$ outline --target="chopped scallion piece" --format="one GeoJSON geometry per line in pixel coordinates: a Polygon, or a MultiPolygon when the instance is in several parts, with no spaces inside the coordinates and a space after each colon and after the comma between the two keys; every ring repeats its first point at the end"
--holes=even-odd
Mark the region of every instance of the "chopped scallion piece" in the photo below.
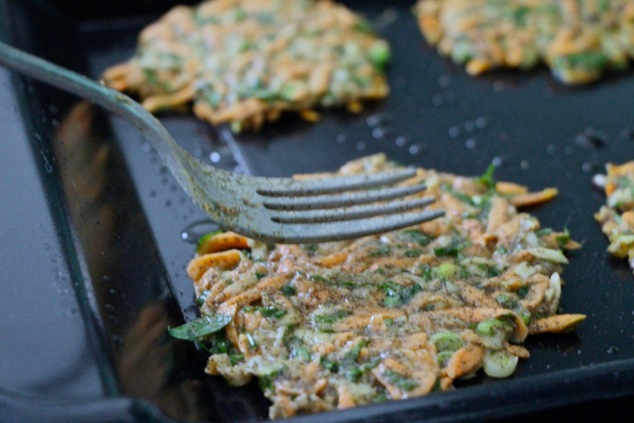
{"type": "Polygon", "coordinates": [[[511,376],[514,372],[517,366],[518,361],[518,357],[502,350],[497,351],[487,351],[483,365],[483,369],[488,376],[496,378],[505,378],[511,376]]]}
{"type": "Polygon", "coordinates": [[[437,350],[441,352],[445,351],[449,352],[453,352],[457,350],[463,346],[462,340],[460,336],[450,331],[440,331],[431,336],[430,340],[435,346],[437,350]]]}

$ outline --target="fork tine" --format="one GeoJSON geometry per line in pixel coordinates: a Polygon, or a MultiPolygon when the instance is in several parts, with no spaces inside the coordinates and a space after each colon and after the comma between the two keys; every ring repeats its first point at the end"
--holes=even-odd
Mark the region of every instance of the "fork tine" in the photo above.
{"type": "Polygon", "coordinates": [[[343,221],[327,223],[314,224],[284,224],[284,227],[296,233],[293,236],[289,235],[284,237],[283,243],[313,243],[344,240],[354,238],[395,230],[414,225],[431,220],[444,215],[444,210],[428,210],[421,212],[412,212],[392,215],[385,217],[374,217],[350,221],[343,221]]]}
{"type": "Polygon", "coordinates": [[[265,199],[263,203],[265,207],[274,210],[299,210],[322,209],[341,207],[347,207],[355,205],[389,200],[403,197],[424,191],[427,187],[423,184],[404,187],[395,187],[376,190],[342,194],[327,195],[307,197],[275,197],[265,199]]]}
{"type": "Polygon", "coordinates": [[[257,189],[257,193],[261,195],[276,197],[281,196],[305,196],[334,193],[346,191],[371,188],[382,185],[395,183],[410,178],[416,174],[416,169],[398,169],[378,173],[358,175],[323,177],[325,178],[303,179],[277,178],[267,178],[263,185],[257,189]]]}
{"type": "Polygon", "coordinates": [[[428,205],[434,202],[436,198],[430,197],[411,200],[399,200],[386,203],[350,207],[327,210],[315,210],[283,213],[272,216],[272,220],[279,223],[319,223],[358,219],[381,215],[387,215],[399,212],[404,212],[423,207],[428,205]]]}

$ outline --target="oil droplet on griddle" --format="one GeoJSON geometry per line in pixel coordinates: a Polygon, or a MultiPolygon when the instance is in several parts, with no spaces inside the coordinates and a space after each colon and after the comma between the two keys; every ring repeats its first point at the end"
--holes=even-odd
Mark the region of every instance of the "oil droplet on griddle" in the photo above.
{"type": "Polygon", "coordinates": [[[366,119],[366,124],[370,127],[375,127],[389,125],[392,121],[392,116],[387,113],[369,115],[366,119]]]}
{"type": "Polygon", "coordinates": [[[385,130],[381,127],[377,127],[372,130],[372,136],[376,139],[381,139],[383,138],[385,134],[385,130]]]}
{"type": "Polygon", "coordinates": [[[451,77],[448,75],[444,74],[440,76],[439,76],[437,81],[439,86],[444,88],[450,85],[451,81],[451,77]]]}
{"type": "Polygon", "coordinates": [[[596,163],[591,161],[588,161],[583,163],[581,167],[583,172],[586,173],[591,173],[593,174],[600,170],[600,165],[596,163]]]}
{"type": "Polygon", "coordinates": [[[372,127],[376,126],[380,124],[380,117],[377,115],[371,115],[366,118],[366,124],[371,127],[372,127]]]}

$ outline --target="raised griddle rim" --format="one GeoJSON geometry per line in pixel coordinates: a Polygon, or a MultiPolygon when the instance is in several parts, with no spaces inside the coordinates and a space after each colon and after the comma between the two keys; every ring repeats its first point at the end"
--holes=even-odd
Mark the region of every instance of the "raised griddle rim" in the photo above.
{"type": "MultiPolygon", "coordinates": [[[[570,369],[558,372],[556,377],[545,375],[507,381],[503,384],[491,384],[472,387],[468,390],[456,390],[407,400],[391,401],[381,404],[312,415],[305,415],[284,420],[299,423],[325,419],[332,423],[403,421],[421,421],[432,423],[478,421],[500,421],[511,418],[515,421],[538,419],[548,421],[566,421],[570,407],[577,407],[577,413],[583,411],[586,417],[603,415],[609,404],[614,404],[634,394],[634,367],[628,359],[576,369],[570,369]]],[[[0,389],[0,410],[13,421],[28,422],[45,418],[49,422],[108,422],[112,421],[129,422],[175,422],[146,401],[124,397],[91,400],[55,399],[26,396],[0,389]]]]}
{"type": "MultiPolygon", "coordinates": [[[[486,385],[425,397],[373,406],[322,414],[318,418],[326,418],[335,422],[374,421],[393,419],[400,421],[407,420],[424,420],[429,422],[491,420],[508,418],[520,414],[531,415],[608,399],[620,399],[634,394],[634,362],[629,359],[574,369],[565,370],[554,373],[506,381],[502,384],[491,383],[486,385]]],[[[55,400],[33,397],[23,397],[14,393],[2,391],[0,395],[0,405],[19,421],[46,417],[48,421],[145,421],[149,418],[158,421],[173,421],[160,413],[150,404],[145,401],[127,398],[116,398],[92,401],[72,401],[55,400]]],[[[314,421],[316,416],[301,416],[289,420],[296,421],[314,421]]]]}

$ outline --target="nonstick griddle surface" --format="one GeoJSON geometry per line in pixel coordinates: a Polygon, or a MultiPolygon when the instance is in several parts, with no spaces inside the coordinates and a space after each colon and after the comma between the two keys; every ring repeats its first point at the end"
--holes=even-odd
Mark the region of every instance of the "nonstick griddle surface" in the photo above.
{"type": "MultiPolygon", "coordinates": [[[[275,176],[336,169],[346,161],[377,152],[408,165],[414,165],[465,175],[480,175],[492,161],[497,165],[495,179],[522,183],[535,190],[552,186],[561,192],[554,201],[531,210],[547,228],[567,229],[583,248],[571,253],[563,277],[566,281],[561,306],[565,312],[587,314],[587,318],[573,334],[528,337],[531,359],[521,361],[513,378],[497,382],[480,376],[464,382],[458,391],[329,415],[329,419],[340,421],[371,420],[458,420],[473,417],[491,419],[518,416],[557,405],[586,403],[631,393],[634,370],[634,277],[626,262],[612,259],[604,253],[608,244],[592,217],[605,199],[591,184],[592,176],[608,162],[618,163],[634,159],[634,70],[614,75],[588,87],[565,87],[553,79],[544,67],[528,73],[501,71],[474,78],[427,46],[411,13],[412,2],[346,2],[349,7],[366,14],[392,46],[392,59],[388,71],[392,92],[386,100],[368,104],[364,111],[354,115],[341,110],[323,111],[321,121],[308,124],[291,115],[255,134],[232,135],[225,127],[214,128],[187,115],[165,114],[159,116],[177,140],[198,157],[228,169],[275,176]]],[[[112,151],[117,166],[108,168],[117,178],[107,178],[107,199],[119,201],[135,218],[118,218],[113,242],[95,246],[82,239],[77,240],[77,256],[87,257],[86,280],[94,293],[96,317],[113,370],[139,346],[124,341],[149,303],[163,303],[173,319],[194,318],[193,289],[183,270],[194,250],[193,238],[210,227],[201,211],[192,206],[145,140],[127,122],[95,111],[92,125],[112,151]],[[94,258],[106,253],[117,273],[96,265],[94,258]],[[143,292],[129,288],[149,274],[143,292]],[[123,185],[125,196],[112,193],[123,185]],[[145,259],[151,270],[137,264],[145,259]],[[137,271],[125,273],[125,266],[131,266],[137,271]],[[119,279],[113,287],[111,275],[119,279]]],[[[133,54],[137,33],[163,10],[150,14],[56,21],[27,25],[46,11],[26,5],[23,23],[13,22],[16,44],[97,78],[106,67],[123,61],[133,54]],[[51,48],[45,37],[61,28],[68,32],[65,48],[51,48]]],[[[246,421],[265,418],[268,405],[254,386],[236,390],[215,379],[201,374],[200,355],[171,345],[178,352],[170,362],[171,378],[208,385],[201,393],[213,409],[196,415],[199,420],[246,421]]],[[[42,100],[32,97],[30,107],[48,118],[48,132],[55,133],[54,123],[68,118],[70,100],[62,93],[34,84],[33,91],[46,93],[42,100]]],[[[138,398],[180,421],[192,416],[172,406],[175,400],[152,397],[149,389],[133,390],[125,375],[117,373],[117,386],[109,396],[138,398]]],[[[50,148],[60,175],[70,163],[68,151],[50,148]]],[[[82,204],[80,194],[62,186],[67,204],[82,204]]],[[[82,226],[87,233],[98,233],[99,223],[90,221],[82,226]]],[[[51,135],[43,141],[54,144],[60,140],[51,135]]],[[[78,219],[66,223],[73,229],[78,219]]]]}

